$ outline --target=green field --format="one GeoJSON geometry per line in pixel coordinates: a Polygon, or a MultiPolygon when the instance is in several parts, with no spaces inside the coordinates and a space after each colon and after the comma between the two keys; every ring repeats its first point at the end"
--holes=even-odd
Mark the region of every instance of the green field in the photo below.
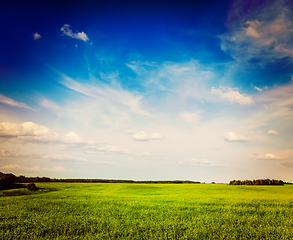
{"type": "Polygon", "coordinates": [[[277,186],[228,186],[224,184],[134,184],[116,183],[112,184],[104,183],[36,183],[37,187],[43,188],[36,192],[29,192],[26,188],[0,191],[0,239],[293,239],[293,185],[277,186]]]}

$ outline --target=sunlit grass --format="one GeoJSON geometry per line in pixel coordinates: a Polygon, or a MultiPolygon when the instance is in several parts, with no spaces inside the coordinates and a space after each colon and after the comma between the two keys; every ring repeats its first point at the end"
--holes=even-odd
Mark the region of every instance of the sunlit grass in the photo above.
{"type": "MultiPolygon", "coordinates": [[[[38,192],[28,195],[0,197],[0,239],[293,239],[293,186],[228,186],[224,184],[121,184],[69,183],[36,183],[37,187],[43,188],[42,192],[38,192]],[[48,192],[47,189],[56,190],[48,192]]],[[[21,190],[8,190],[12,192],[21,190]]],[[[28,191],[24,189],[20,191],[28,191]]]]}

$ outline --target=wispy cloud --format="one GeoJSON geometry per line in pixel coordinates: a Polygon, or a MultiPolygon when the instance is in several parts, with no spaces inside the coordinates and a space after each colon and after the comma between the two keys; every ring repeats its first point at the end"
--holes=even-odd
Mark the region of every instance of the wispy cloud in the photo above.
{"type": "Polygon", "coordinates": [[[284,167],[289,168],[293,168],[293,161],[287,161],[285,162],[281,162],[277,164],[281,166],[284,167]]]}
{"type": "Polygon", "coordinates": [[[222,49],[230,54],[238,61],[246,61],[252,59],[257,59],[262,63],[270,62],[279,59],[287,57],[293,60],[293,35],[292,12],[286,1],[265,1],[258,5],[254,4],[251,4],[251,8],[244,8],[245,5],[239,0],[233,2],[233,6],[229,11],[228,24],[228,32],[224,34],[220,37],[222,41],[222,49]]]}
{"type": "Polygon", "coordinates": [[[128,107],[133,113],[139,114],[151,117],[155,116],[141,109],[142,102],[143,96],[139,94],[130,92],[122,89],[120,86],[116,85],[116,87],[107,86],[107,85],[100,84],[100,86],[96,86],[85,84],[79,83],[64,75],[64,79],[61,83],[68,88],[104,103],[104,105],[107,104],[109,108],[113,108],[113,107],[118,109],[122,106],[128,107]]]}
{"type": "Polygon", "coordinates": [[[180,161],[179,164],[182,165],[200,166],[211,167],[229,167],[229,165],[227,164],[223,164],[219,163],[216,161],[212,161],[205,159],[201,159],[191,158],[193,159],[188,159],[180,161]]]}
{"type": "Polygon", "coordinates": [[[129,150],[122,148],[120,148],[116,146],[105,144],[101,144],[97,145],[91,145],[83,147],[84,154],[85,153],[89,154],[106,153],[125,154],[131,154],[129,150]]]}
{"type": "Polygon", "coordinates": [[[96,163],[104,165],[105,165],[120,166],[122,165],[115,163],[117,162],[103,161],[96,161],[96,163]]]}
{"type": "Polygon", "coordinates": [[[200,118],[200,115],[196,113],[188,112],[181,112],[179,115],[180,119],[186,122],[191,123],[197,122],[200,118]]]}
{"type": "Polygon", "coordinates": [[[144,151],[142,154],[142,156],[151,156],[151,153],[147,151],[144,151]]]}
{"type": "Polygon", "coordinates": [[[0,168],[6,170],[14,170],[19,169],[23,170],[36,171],[40,171],[41,169],[41,168],[37,166],[29,168],[30,167],[23,167],[17,164],[11,164],[9,165],[8,165],[1,167],[0,168]]]}
{"type": "Polygon", "coordinates": [[[64,24],[62,28],[59,30],[61,31],[66,35],[72,38],[73,38],[85,41],[85,42],[89,41],[89,39],[86,33],[82,32],[77,32],[76,30],[76,33],[73,33],[71,28],[69,24],[64,24]]]}
{"type": "Polygon", "coordinates": [[[169,61],[161,63],[162,64],[151,62],[153,63],[145,62],[132,62],[126,65],[130,68],[137,74],[137,80],[140,81],[143,86],[149,90],[150,94],[155,98],[160,95],[163,91],[164,93],[172,96],[177,95],[177,102],[180,100],[192,99],[196,99],[200,100],[208,98],[210,94],[208,93],[207,84],[212,80],[214,76],[214,72],[206,66],[201,65],[198,61],[191,59],[190,61],[182,62],[169,62],[169,61]]]}
{"type": "Polygon", "coordinates": [[[40,101],[40,105],[46,108],[57,111],[60,110],[62,110],[62,107],[52,101],[48,99],[43,99],[40,101]]]}
{"type": "Polygon", "coordinates": [[[8,105],[18,107],[27,109],[31,110],[35,110],[34,111],[36,110],[28,106],[24,103],[20,102],[17,102],[5,96],[0,94],[0,102],[8,105]]]}
{"type": "Polygon", "coordinates": [[[71,161],[88,161],[88,160],[84,158],[76,157],[69,155],[46,155],[42,156],[42,158],[47,159],[54,161],[66,162],[71,161]]]}
{"type": "Polygon", "coordinates": [[[292,125],[291,121],[293,120],[293,85],[292,83],[285,86],[275,88],[269,91],[263,93],[256,97],[255,99],[259,106],[263,106],[258,111],[258,117],[259,121],[265,122],[270,121],[276,124],[282,122],[283,127],[286,125],[290,126],[292,125]]]}
{"type": "Polygon", "coordinates": [[[45,167],[43,168],[38,166],[32,167],[24,167],[17,164],[12,164],[8,165],[5,166],[1,167],[0,168],[0,169],[9,170],[18,170],[33,171],[40,172],[38,171],[43,171],[60,172],[71,172],[75,170],[71,169],[67,169],[61,166],[51,167],[45,167]]]}
{"type": "Polygon", "coordinates": [[[12,149],[0,148],[0,157],[13,158],[33,158],[31,157],[46,159],[53,161],[60,162],[64,162],[83,161],[89,161],[85,158],[84,158],[68,155],[60,155],[44,154],[46,155],[39,153],[24,153],[17,151],[19,150],[12,149]]]}
{"type": "Polygon", "coordinates": [[[35,154],[20,153],[20,152],[14,149],[12,149],[0,148],[0,156],[3,157],[21,158],[24,158],[34,156],[35,154]]]}

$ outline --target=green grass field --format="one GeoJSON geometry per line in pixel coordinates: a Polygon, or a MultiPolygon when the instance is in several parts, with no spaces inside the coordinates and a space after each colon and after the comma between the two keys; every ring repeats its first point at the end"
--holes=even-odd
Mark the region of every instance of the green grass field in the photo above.
{"type": "Polygon", "coordinates": [[[36,187],[43,188],[36,192],[29,192],[26,188],[0,191],[0,239],[293,239],[293,185],[277,186],[228,186],[224,184],[124,184],[116,183],[112,184],[84,183],[36,183],[36,187]]]}

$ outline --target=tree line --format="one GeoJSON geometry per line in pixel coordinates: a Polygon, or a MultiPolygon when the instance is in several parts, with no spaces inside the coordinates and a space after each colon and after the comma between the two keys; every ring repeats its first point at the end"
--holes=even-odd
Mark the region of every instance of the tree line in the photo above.
{"type": "Polygon", "coordinates": [[[153,180],[140,181],[128,180],[110,179],[57,179],[53,178],[55,179],[51,179],[51,182],[70,182],[89,183],[143,183],[162,184],[171,184],[169,183],[178,184],[192,184],[196,183],[197,184],[201,183],[201,182],[186,180],[157,180],[151,181],[153,180]]]}
{"type": "MultiPolygon", "coordinates": [[[[238,180],[233,180],[229,182],[229,185],[284,185],[284,182],[282,180],[268,179],[255,179],[253,180],[242,180],[244,181],[238,180]]],[[[288,184],[287,182],[286,184],[288,184]]]]}
{"type": "Polygon", "coordinates": [[[42,182],[61,182],[82,183],[142,183],[163,184],[171,184],[169,183],[178,184],[190,184],[199,183],[201,182],[186,180],[170,180],[162,181],[164,180],[154,181],[139,181],[129,180],[101,179],[63,179],[44,177],[27,177],[22,175],[18,176],[13,175],[15,174],[10,173],[6,173],[0,172],[0,189],[7,189],[11,188],[16,185],[14,184],[21,183],[42,182]]]}
{"type": "Polygon", "coordinates": [[[15,187],[17,183],[21,183],[40,182],[49,182],[51,179],[47,177],[26,177],[22,175],[18,176],[13,175],[15,174],[10,173],[6,173],[0,172],[0,188],[1,190],[5,189],[9,189],[15,187]]]}

